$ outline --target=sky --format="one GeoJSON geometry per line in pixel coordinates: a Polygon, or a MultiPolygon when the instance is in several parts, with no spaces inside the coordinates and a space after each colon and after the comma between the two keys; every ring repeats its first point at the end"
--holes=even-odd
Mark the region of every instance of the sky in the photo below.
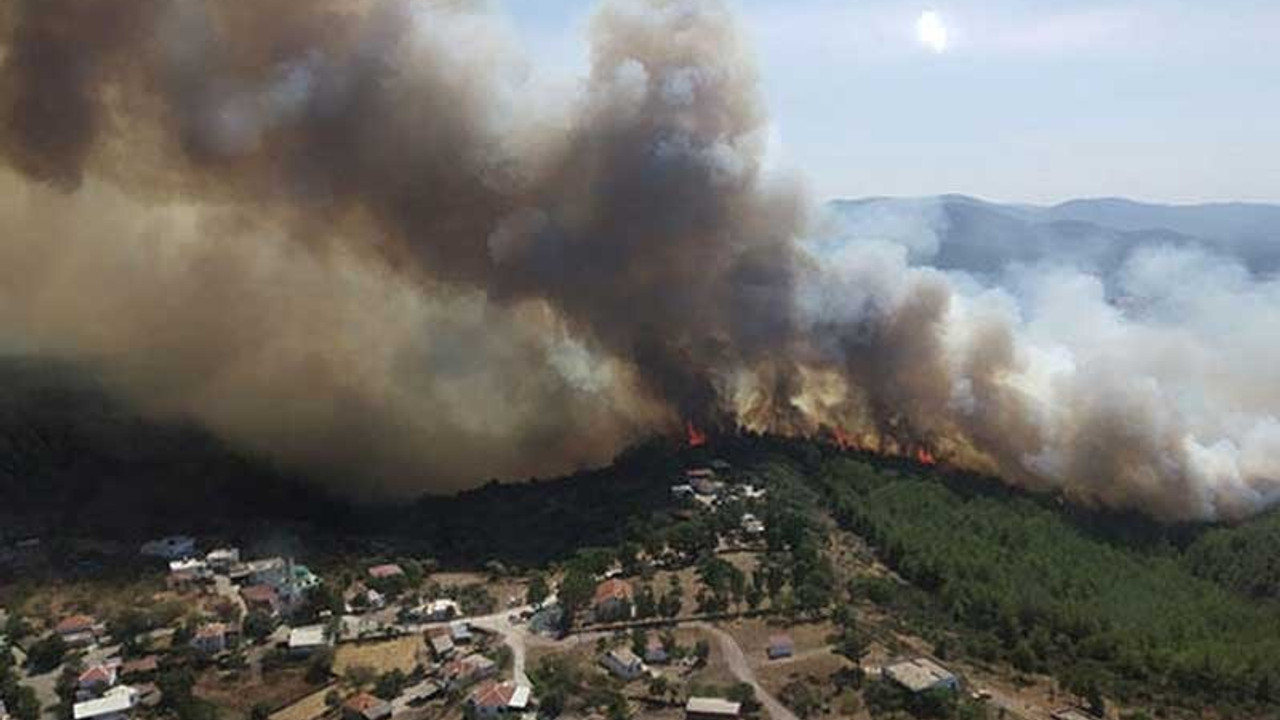
{"type": "MultiPolygon", "coordinates": [[[[1240,200],[1280,203],[1280,3],[1275,0],[908,0],[729,0],[756,58],[770,118],[771,166],[802,174],[816,199],[878,195],[916,196],[953,192],[1012,202],[1051,203],[1078,197],[1119,196],[1158,202],[1186,203],[1240,200]],[[930,32],[921,37],[922,15],[928,13],[930,32]]],[[[537,68],[567,88],[586,72],[586,30],[595,0],[498,0],[537,68]]]]}

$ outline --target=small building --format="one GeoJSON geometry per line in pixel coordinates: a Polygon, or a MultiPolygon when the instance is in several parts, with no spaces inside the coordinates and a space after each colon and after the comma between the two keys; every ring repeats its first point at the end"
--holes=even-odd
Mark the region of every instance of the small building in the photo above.
{"type": "Polygon", "coordinates": [[[368,574],[370,578],[377,580],[383,580],[406,575],[403,568],[397,564],[391,563],[373,566],[368,569],[368,574]]]}
{"type": "Polygon", "coordinates": [[[195,556],[197,552],[195,539],[189,536],[181,535],[175,535],[154,540],[144,543],[139,550],[141,555],[169,560],[181,559],[195,556]]]}
{"type": "Polygon", "coordinates": [[[741,518],[741,528],[744,533],[748,535],[762,535],[765,531],[765,524],[752,513],[745,513],[741,518]]]}
{"type": "Polygon", "coordinates": [[[920,693],[935,689],[958,690],[959,681],[956,675],[932,660],[923,657],[896,663],[885,667],[882,672],[884,677],[912,693],[920,693]]]}
{"type": "Polygon", "coordinates": [[[205,561],[197,558],[189,558],[185,559],[169,561],[169,574],[167,581],[170,587],[183,587],[207,581],[212,577],[213,573],[205,561]]]}
{"type": "Polygon", "coordinates": [[[55,627],[54,631],[63,641],[68,646],[74,648],[85,647],[92,644],[96,641],[101,630],[95,618],[84,614],[76,614],[63,619],[55,627]]]}
{"type": "Polygon", "coordinates": [[[241,558],[240,549],[233,547],[216,548],[207,554],[205,559],[207,564],[214,572],[224,574],[230,573],[233,568],[241,563],[241,558]]]}
{"type": "Polygon", "coordinates": [[[721,698],[701,697],[689,697],[685,707],[685,714],[686,720],[730,720],[738,718],[741,712],[741,704],[721,698]]]}
{"type": "Polygon", "coordinates": [[[769,659],[776,659],[787,658],[793,656],[795,651],[793,639],[787,634],[781,633],[770,636],[767,651],[767,655],[769,659]]]}
{"type": "Polygon", "coordinates": [[[256,584],[242,588],[240,594],[250,612],[257,611],[274,617],[278,615],[281,609],[281,605],[278,593],[272,586],[263,584],[256,584]]]}
{"type": "Polygon", "coordinates": [[[390,703],[365,692],[361,692],[348,699],[342,706],[342,712],[343,720],[385,720],[392,715],[392,707],[390,703]]]}
{"type": "Polygon", "coordinates": [[[621,679],[629,681],[640,677],[644,671],[643,662],[630,649],[618,648],[609,651],[601,657],[600,663],[614,675],[621,679]]]}
{"type": "Polygon", "coordinates": [[[199,627],[194,634],[190,642],[192,648],[204,655],[215,655],[226,650],[228,642],[228,633],[227,626],[222,623],[208,623],[199,627]]]}
{"type": "Polygon", "coordinates": [[[428,643],[435,658],[442,661],[452,656],[455,651],[455,646],[450,633],[443,631],[436,631],[428,634],[428,643]]]}
{"type": "Polygon", "coordinates": [[[670,490],[671,494],[674,499],[691,499],[697,494],[693,487],[693,486],[686,483],[676,484],[671,486],[670,490]]]}
{"type": "Polygon", "coordinates": [[[652,664],[666,664],[669,660],[669,655],[665,645],[659,637],[651,636],[646,640],[644,662],[652,664]]]}
{"type": "Polygon", "coordinates": [[[296,657],[304,657],[331,646],[331,641],[323,625],[312,625],[294,628],[289,631],[288,648],[290,654],[296,657]]]}
{"type": "Polygon", "coordinates": [[[531,688],[509,682],[488,682],[476,688],[467,699],[468,705],[477,717],[490,718],[512,713],[522,713],[528,709],[531,697],[531,688]]]}
{"type": "Polygon", "coordinates": [[[596,621],[602,621],[623,619],[631,617],[633,598],[633,590],[630,584],[623,580],[614,578],[604,581],[598,585],[594,594],[592,607],[596,621]]]}
{"type": "Polygon", "coordinates": [[[458,621],[450,624],[449,629],[450,638],[455,645],[465,644],[469,644],[475,639],[470,624],[465,621],[458,621]]]}
{"type": "Polygon", "coordinates": [[[117,667],[106,664],[97,664],[88,668],[81,673],[77,680],[77,699],[86,700],[101,696],[104,692],[116,684],[118,675],[117,667]]]}
{"type": "Polygon", "coordinates": [[[497,673],[497,666],[493,661],[479,654],[473,654],[463,658],[451,661],[444,666],[442,674],[450,689],[458,689],[491,677],[497,673]]]}
{"type": "Polygon", "coordinates": [[[125,720],[130,710],[137,706],[139,699],[139,694],[133,687],[122,685],[109,690],[100,698],[75,703],[72,708],[72,714],[73,720],[125,720]]]}
{"type": "Polygon", "coordinates": [[[433,622],[448,621],[460,615],[461,611],[459,604],[454,600],[446,598],[440,598],[421,604],[411,612],[422,621],[433,622]]]}

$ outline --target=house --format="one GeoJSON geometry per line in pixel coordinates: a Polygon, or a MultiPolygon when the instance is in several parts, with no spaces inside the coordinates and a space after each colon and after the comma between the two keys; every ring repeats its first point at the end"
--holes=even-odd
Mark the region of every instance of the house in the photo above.
{"type": "Polygon", "coordinates": [[[240,594],[250,612],[256,611],[265,613],[273,617],[279,614],[281,607],[280,599],[275,589],[269,585],[251,585],[241,589],[240,594]]]}
{"type": "Polygon", "coordinates": [[[450,689],[458,689],[495,675],[497,671],[497,666],[493,661],[479,654],[473,654],[463,658],[451,661],[444,666],[442,674],[450,689]]]}
{"type": "Polygon", "coordinates": [[[382,564],[371,567],[367,571],[370,578],[377,580],[382,580],[404,576],[405,573],[402,567],[397,564],[391,563],[386,564],[382,564]]]}
{"type": "Polygon", "coordinates": [[[531,688],[509,682],[488,682],[476,688],[467,699],[468,705],[477,717],[490,718],[509,713],[522,713],[528,708],[531,697],[531,688]]]}
{"type": "Polygon", "coordinates": [[[959,682],[957,676],[930,659],[922,657],[907,661],[899,662],[885,667],[882,672],[883,676],[912,693],[920,693],[935,689],[958,690],[959,682]]]}
{"type": "Polygon", "coordinates": [[[170,560],[192,557],[196,555],[196,542],[194,538],[182,535],[177,535],[150,541],[143,544],[140,549],[140,555],[170,560]]]}
{"type": "Polygon", "coordinates": [[[192,648],[205,655],[215,655],[227,650],[227,626],[222,623],[208,623],[199,627],[195,632],[190,642],[192,648]]]}
{"type": "Polygon", "coordinates": [[[147,656],[124,662],[119,671],[119,676],[125,679],[147,678],[154,675],[158,670],[159,659],[157,655],[147,655],[147,656]]]}
{"type": "Polygon", "coordinates": [[[76,614],[63,619],[55,627],[54,631],[69,647],[78,648],[90,645],[97,640],[100,630],[96,620],[90,616],[82,614],[76,614]]]}
{"type": "Polygon", "coordinates": [[[205,559],[207,564],[214,572],[225,574],[230,572],[232,568],[239,564],[241,560],[240,549],[233,547],[226,547],[212,550],[207,554],[205,559]]]}
{"type": "Polygon", "coordinates": [[[428,641],[434,657],[438,660],[443,660],[451,656],[455,650],[455,646],[450,633],[442,631],[437,631],[428,634],[428,641]]]}
{"type": "Polygon", "coordinates": [[[205,561],[197,558],[190,558],[170,561],[169,568],[170,572],[167,581],[170,587],[180,587],[200,583],[212,578],[213,573],[205,561]]]}
{"type": "Polygon", "coordinates": [[[644,668],[642,661],[630,649],[619,648],[610,650],[601,657],[600,663],[614,675],[619,678],[629,681],[638,678],[643,674],[644,668]]]}
{"type": "Polygon", "coordinates": [[[776,634],[770,637],[766,652],[769,659],[774,659],[787,658],[793,656],[795,651],[793,638],[786,634],[776,634]]]}
{"type": "Polygon", "coordinates": [[[72,710],[73,720],[125,720],[128,716],[128,712],[138,704],[140,696],[136,689],[129,686],[121,685],[107,691],[101,698],[74,703],[72,710]]]}
{"type": "Polygon", "coordinates": [[[669,655],[665,645],[659,637],[652,636],[647,639],[645,647],[644,662],[652,664],[664,664],[669,661],[669,655]]]}
{"type": "Polygon", "coordinates": [[[696,493],[692,485],[686,484],[677,484],[671,486],[670,491],[673,498],[678,500],[681,499],[692,499],[696,494],[696,493]]]}
{"type": "Polygon", "coordinates": [[[741,712],[741,704],[720,698],[702,697],[689,697],[685,707],[685,714],[686,720],[730,720],[738,718],[741,712]]]}
{"type": "Polygon", "coordinates": [[[411,612],[422,621],[435,622],[450,620],[462,614],[459,604],[452,599],[440,598],[421,604],[411,612]]]}
{"type": "Polygon", "coordinates": [[[342,714],[343,720],[384,720],[392,715],[392,707],[390,703],[365,692],[361,692],[347,700],[342,706],[342,714]]]}
{"type": "Polygon", "coordinates": [[[741,518],[741,527],[743,532],[748,535],[762,535],[765,531],[765,524],[752,513],[745,513],[741,518]]]}
{"type": "Polygon", "coordinates": [[[83,671],[77,679],[77,699],[86,700],[99,697],[107,690],[116,684],[118,675],[116,666],[105,664],[96,664],[83,671]]]}
{"type": "Polygon", "coordinates": [[[450,624],[449,629],[450,637],[455,645],[464,644],[470,644],[474,638],[470,624],[465,621],[458,621],[450,624]]]}
{"type": "Polygon", "coordinates": [[[630,618],[632,609],[633,590],[630,584],[623,580],[614,578],[604,581],[598,585],[594,594],[592,606],[595,620],[600,621],[630,618]]]}
{"type": "Polygon", "coordinates": [[[288,644],[289,653],[296,657],[307,657],[317,651],[328,647],[332,644],[324,626],[320,625],[312,625],[290,629],[288,644]]]}

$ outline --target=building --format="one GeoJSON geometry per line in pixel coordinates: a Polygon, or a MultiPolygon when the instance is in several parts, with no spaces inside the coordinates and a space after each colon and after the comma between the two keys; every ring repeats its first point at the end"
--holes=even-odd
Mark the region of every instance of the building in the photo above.
{"type": "Polygon", "coordinates": [[[311,625],[291,629],[289,634],[288,647],[290,654],[296,657],[304,657],[331,646],[331,641],[323,625],[311,625]]]}
{"type": "Polygon", "coordinates": [[[77,700],[86,700],[99,697],[107,690],[116,684],[118,675],[116,666],[104,664],[98,664],[90,667],[80,674],[77,680],[77,700]]]}
{"type": "Polygon", "coordinates": [[[428,643],[432,651],[433,656],[438,660],[443,660],[451,656],[455,650],[455,646],[450,633],[442,631],[438,631],[428,634],[428,643]]]}
{"type": "Polygon", "coordinates": [[[465,621],[458,621],[450,624],[449,629],[450,637],[455,645],[466,644],[470,644],[474,638],[470,624],[465,621]]]}
{"type": "Polygon", "coordinates": [[[513,682],[488,682],[476,688],[470,695],[467,701],[469,706],[477,717],[491,718],[510,713],[522,713],[528,709],[531,697],[530,687],[518,685],[513,682]]]}
{"type": "Polygon", "coordinates": [[[402,567],[397,564],[391,563],[373,566],[368,569],[368,573],[369,577],[375,580],[383,580],[398,577],[402,577],[405,573],[402,567]]]}
{"type": "Polygon", "coordinates": [[[600,663],[614,675],[621,679],[629,681],[640,677],[644,671],[643,662],[630,649],[620,648],[610,650],[601,657],[600,663]]]}
{"type": "Polygon", "coordinates": [[[631,617],[633,597],[633,590],[630,584],[623,580],[614,578],[604,581],[598,585],[594,594],[592,607],[595,621],[601,621],[625,619],[631,617]]]}
{"type": "Polygon", "coordinates": [[[207,554],[205,559],[207,564],[214,572],[225,574],[230,572],[235,566],[240,564],[241,560],[240,549],[233,547],[226,547],[212,550],[207,554]]]}
{"type": "Polygon", "coordinates": [[[166,582],[172,587],[179,587],[203,582],[212,578],[213,572],[205,561],[197,558],[189,558],[170,561],[169,566],[169,575],[166,582]]]}
{"type": "Polygon", "coordinates": [[[208,623],[199,627],[194,634],[190,642],[192,648],[205,655],[215,655],[226,650],[228,633],[226,624],[221,623],[208,623]]]}
{"type": "Polygon", "coordinates": [[[459,604],[452,599],[440,598],[422,604],[413,610],[413,615],[422,621],[433,622],[447,621],[462,614],[459,604]]]}
{"type": "Polygon", "coordinates": [[[251,585],[241,589],[240,594],[250,612],[262,612],[273,617],[277,616],[281,609],[281,602],[275,589],[269,585],[251,585]]]}
{"type": "Polygon", "coordinates": [[[930,659],[922,657],[889,665],[883,669],[883,676],[912,693],[920,693],[935,689],[958,690],[959,682],[957,676],[930,659]]]}
{"type": "Polygon", "coordinates": [[[690,697],[687,702],[685,708],[685,714],[686,720],[730,720],[738,718],[741,712],[741,704],[720,698],[700,697],[690,697]]]}
{"type": "Polygon", "coordinates": [[[139,694],[133,687],[122,685],[109,690],[100,698],[74,703],[72,710],[73,720],[125,720],[128,716],[129,711],[136,707],[139,701],[139,694]]]}
{"type": "Polygon", "coordinates": [[[769,642],[766,653],[769,659],[777,659],[790,657],[794,655],[795,648],[793,639],[788,634],[775,634],[769,638],[769,642]]]}
{"type": "Polygon", "coordinates": [[[342,712],[343,720],[384,720],[392,715],[392,707],[390,703],[365,692],[361,692],[347,700],[342,706],[342,712]]]}
{"type": "Polygon", "coordinates": [[[100,628],[95,618],[91,616],[82,614],[76,614],[63,619],[55,627],[54,631],[69,647],[80,648],[93,644],[97,639],[100,632],[100,628]]]}
{"type": "Polygon", "coordinates": [[[752,513],[745,513],[741,518],[741,528],[744,533],[748,535],[762,535],[765,531],[765,526],[763,522],[752,513]]]}
{"type": "Polygon", "coordinates": [[[652,636],[647,639],[645,649],[644,662],[652,664],[666,664],[669,660],[669,655],[665,645],[659,637],[652,636]]]}
{"type": "Polygon", "coordinates": [[[444,666],[442,674],[450,689],[458,689],[491,677],[497,673],[497,666],[493,661],[481,655],[473,654],[463,658],[451,661],[444,666]]]}
{"type": "Polygon", "coordinates": [[[670,489],[671,494],[674,499],[692,499],[696,494],[693,486],[685,483],[672,485],[670,489]]]}
{"type": "Polygon", "coordinates": [[[151,557],[155,557],[168,560],[173,560],[193,557],[197,554],[195,538],[182,535],[176,535],[150,541],[143,544],[140,549],[140,554],[151,557]]]}

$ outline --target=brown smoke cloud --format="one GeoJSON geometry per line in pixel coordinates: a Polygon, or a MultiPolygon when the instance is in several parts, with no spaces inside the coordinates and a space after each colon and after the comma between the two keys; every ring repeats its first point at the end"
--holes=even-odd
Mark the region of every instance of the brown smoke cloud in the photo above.
{"type": "MultiPolygon", "coordinates": [[[[569,102],[549,104],[523,81],[522,59],[505,36],[470,4],[399,0],[129,0],[15,0],[1,8],[0,170],[0,337],[26,352],[84,359],[99,367],[113,388],[156,414],[193,417],[228,438],[298,464],[356,495],[390,495],[457,488],[486,479],[553,473],[602,462],[637,437],[694,422],[704,430],[746,426],[805,435],[832,427],[892,453],[925,451],[1038,488],[1057,488],[1084,502],[1141,508],[1166,519],[1239,516],[1267,505],[1278,495],[1272,466],[1256,459],[1280,437],[1262,422],[1239,430],[1187,415],[1170,394],[1185,375],[1170,371],[1153,387],[1132,380],[1156,371],[1117,362],[1117,372],[1064,370],[1013,301],[997,293],[968,293],[944,272],[907,266],[902,248],[861,247],[832,259],[805,247],[809,209],[797,183],[773,180],[763,170],[766,122],[752,63],[724,6],[709,0],[606,1],[591,24],[591,71],[569,102]]],[[[1214,387],[1213,417],[1226,417],[1238,394],[1214,387]]]]}

